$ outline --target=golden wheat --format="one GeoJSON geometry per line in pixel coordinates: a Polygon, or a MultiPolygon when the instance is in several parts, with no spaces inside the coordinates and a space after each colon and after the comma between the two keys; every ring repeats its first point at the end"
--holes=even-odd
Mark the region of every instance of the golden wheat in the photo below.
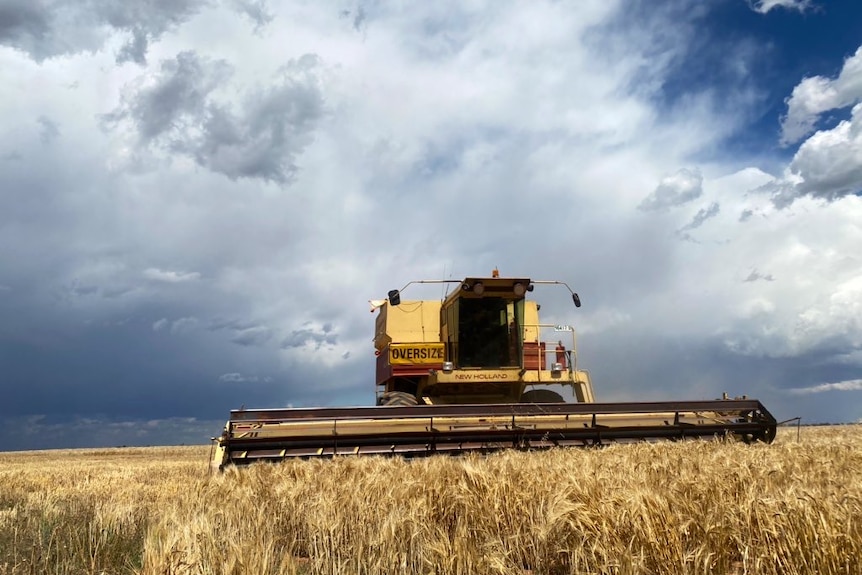
{"type": "Polygon", "coordinates": [[[621,445],[598,449],[576,449],[413,460],[345,457],[334,460],[295,461],[208,474],[208,447],[84,450],[0,453],[0,575],[63,573],[168,575],[195,574],[583,573],[798,574],[862,572],[857,557],[862,557],[862,426],[804,428],[798,443],[795,434],[783,429],[775,445],[746,445],[728,442],[694,442],[621,445]]]}

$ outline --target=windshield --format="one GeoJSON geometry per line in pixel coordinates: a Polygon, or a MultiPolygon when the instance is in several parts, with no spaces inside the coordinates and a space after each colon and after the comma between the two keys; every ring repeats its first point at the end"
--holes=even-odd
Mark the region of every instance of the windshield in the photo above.
{"type": "Polygon", "coordinates": [[[458,327],[458,367],[478,367],[483,368],[506,367],[516,367],[520,365],[524,300],[513,301],[497,297],[485,297],[483,298],[463,298],[459,300],[458,327]]]}

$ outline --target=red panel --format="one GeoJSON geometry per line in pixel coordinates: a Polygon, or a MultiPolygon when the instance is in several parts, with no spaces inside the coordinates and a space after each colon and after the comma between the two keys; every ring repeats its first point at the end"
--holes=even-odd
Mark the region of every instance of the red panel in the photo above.
{"type": "Polygon", "coordinates": [[[545,342],[524,342],[524,368],[528,370],[546,370],[546,347],[545,342]]]}
{"type": "Polygon", "coordinates": [[[387,347],[378,354],[376,364],[376,384],[381,385],[395,377],[411,377],[428,375],[429,370],[442,370],[443,364],[399,365],[392,366],[389,362],[389,351],[387,347]]]}
{"type": "Polygon", "coordinates": [[[391,378],[392,373],[392,369],[388,361],[388,347],[377,355],[376,368],[376,383],[379,385],[391,378]]]}

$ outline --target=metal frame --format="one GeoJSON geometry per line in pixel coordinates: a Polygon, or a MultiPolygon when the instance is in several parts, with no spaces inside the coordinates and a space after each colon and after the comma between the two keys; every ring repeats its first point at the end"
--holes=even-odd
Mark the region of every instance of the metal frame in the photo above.
{"type": "Polygon", "coordinates": [[[611,442],[732,436],[748,442],[758,441],[771,442],[775,437],[777,421],[758,400],[744,400],[573,404],[440,405],[378,408],[373,407],[301,408],[234,411],[221,437],[215,439],[216,451],[211,465],[219,469],[228,464],[241,465],[263,460],[276,461],[289,458],[361,454],[421,456],[472,451],[488,452],[506,448],[537,449],[559,446],[600,445],[611,442]]]}

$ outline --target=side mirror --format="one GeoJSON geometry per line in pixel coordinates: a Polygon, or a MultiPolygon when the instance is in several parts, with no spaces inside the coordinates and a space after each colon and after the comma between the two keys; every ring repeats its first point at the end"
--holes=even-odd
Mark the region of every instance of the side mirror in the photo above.
{"type": "Polygon", "coordinates": [[[400,292],[397,290],[390,290],[388,293],[388,298],[390,305],[394,306],[398,306],[401,302],[400,297],[400,292]]]}
{"type": "Polygon", "coordinates": [[[572,293],[572,298],[575,306],[579,308],[580,306],[581,308],[581,302],[577,293],[572,293]]]}

